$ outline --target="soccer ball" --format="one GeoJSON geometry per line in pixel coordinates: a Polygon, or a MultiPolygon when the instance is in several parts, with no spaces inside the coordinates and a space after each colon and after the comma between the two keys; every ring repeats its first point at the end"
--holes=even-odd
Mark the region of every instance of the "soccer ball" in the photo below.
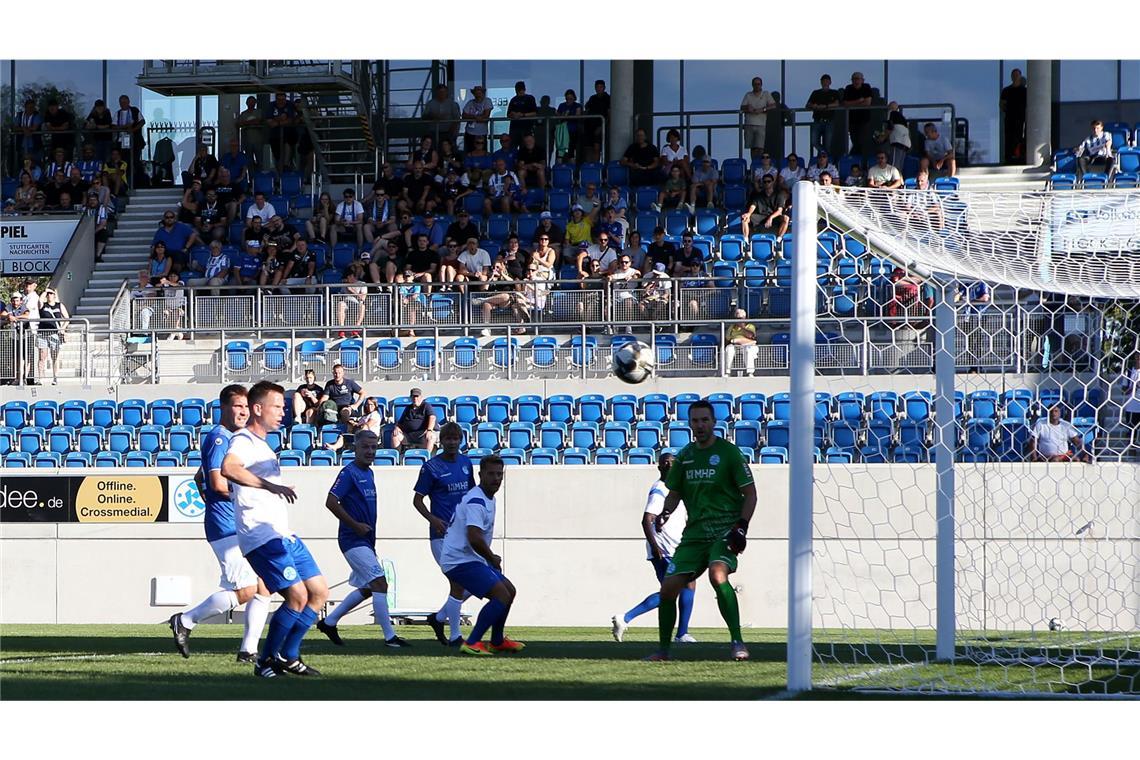
{"type": "Polygon", "coordinates": [[[622,345],[617,351],[613,352],[612,363],[613,373],[621,380],[627,383],[636,384],[643,382],[653,374],[655,361],[652,348],[639,340],[622,345]]]}

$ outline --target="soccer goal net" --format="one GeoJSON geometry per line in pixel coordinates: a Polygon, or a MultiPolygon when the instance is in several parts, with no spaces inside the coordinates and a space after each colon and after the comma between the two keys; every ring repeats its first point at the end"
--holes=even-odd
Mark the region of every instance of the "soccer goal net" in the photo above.
{"type": "Polygon", "coordinates": [[[1140,692],[1140,432],[1140,387],[1140,191],[988,193],[959,191],[951,182],[930,190],[823,189],[799,182],[794,193],[797,224],[781,265],[793,269],[789,652],[789,685],[794,689],[846,689],[899,692],[1118,695],[1140,692]]]}

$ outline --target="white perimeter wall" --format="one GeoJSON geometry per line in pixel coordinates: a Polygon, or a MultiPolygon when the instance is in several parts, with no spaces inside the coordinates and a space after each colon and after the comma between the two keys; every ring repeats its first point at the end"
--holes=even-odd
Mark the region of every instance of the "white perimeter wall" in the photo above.
{"type": "MultiPolygon", "coordinates": [[[[1070,629],[1140,630],[1140,467],[1132,465],[1024,465],[958,466],[959,520],[959,627],[1038,628],[1050,617],[1061,617],[1070,629]],[[1075,531],[1089,522],[1093,528],[1078,537],[1075,531]]],[[[512,624],[602,626],[656,588],[639,525],[645,494],[656,474],[654,467],[509,467],[501,495],[495,547],[519,593],[512,624]]],[[[931,628],[934,618],[934,465],[817,466],[815,591],[817,624],[931,628]]],[[[178,608],[152,605],[155,576],[189,576],[194,603],[215,589],[219,570],[198,524],[5,524],[0,527],[0,623],[159,623],[178,608]]],[[[747,627],[786,626],[787,467],[753,466],[760,497],[748,548],[733,579],[740,593],[742,620],[747,627]]],[[[426,524],[410,505],[415,468],[378,468],[380,554],[397,565],[398,608],[437,608],[448,589],[429,553],[426,524]]],[[[346,580],[349,571],[336,545],[336,523],[323,505],[335,468],[300,468],[286,471],[300,498],[291,509],[293,529],[306,541],[332,585],[346,580]]],[[[721,625],[713,595],[701,579],[693,621],[696,626],[721,625]]],[[[364,605],[345,622],[370,622],[370,605],[364,605]]],[[[129,469],[124,474],[183,473],[187,471],[129,469]]],[[[339,601],[349,590],[342,585],[331,597],[339,601]]],[[[20,476],[53,472],[23,470],[20,476]]],[[[654,625],[651,615],[638,623],[654,625]]]]}

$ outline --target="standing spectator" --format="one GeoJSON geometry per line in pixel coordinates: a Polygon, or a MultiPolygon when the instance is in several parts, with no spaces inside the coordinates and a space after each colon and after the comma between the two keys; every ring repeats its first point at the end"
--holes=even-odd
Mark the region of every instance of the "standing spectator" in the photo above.
{"type": "MultiPolygon", "coordinates": [[[[146,143],[141,129],[146,123],[139,109],[131,104],[129,96],[124,94],[119,97],[119,108],[115,117],[115,126],[119,133],[118,143],[122,152],[129,158],[128,171],[128,182],[133,182],[141,173],[141,152],[146,143]]],[[[112,151],[112,159],[115,157],[112,151]]]]}
{"type": "Polygon", "coordinates": [[[264,159],[263,153],[265,138],[264,122],[261,111],[258,107],[256,96],[251,95],[246,98],[246,108],[237,116],[236,120],[241,142],[255,169],[260,167],[264,159]]]}
{"type": "Polygon", "coordinates": [[[73,157],[73,153],[75,142],[75,126],[72,114],[62,108],[57,100],[52,99],[48,103],[47,112],[43,121],[44,130],[50,136],[53,149],[62,149],[69,162],[73,157]]]}
{"type": "Polygon", "coordinates": [[[816,159],[816,163],[807,169],[807,179],[819,183],[822,175],[826,174],[831,176],[834,181],[838,182],[839,178],[838,169],[829,162],[829,156],[826,151],[822,150],[817,153],[816,159]]]}
{"type": "Polygon", "coordinates": [[[1129,445],[1123,455],[1127,455],[1140,445],[1140,351],[1133,354],[1125,369],[1122,379],[1122,390],[1126,397],[1122,410],[1121,421],[1129,430],[1129,445]]]}
{"type": "Polygon", "coordinates": [[[511,121],[509,130],[514,146],[520,146],[525,135],[533,134],[534,128],[534,122],[527,119],[537,116],[537,104],[534,97],[526,92],[526,82],[519,80],[515,85],[515,96],[508,101],[507,112],[508,117],[511,121]]]}
{"type": "Polygon", "coordinates": [[[692,176],[692,168],[688,151],[681,143],[681,136],[679,131],[671,128],[667,133],[666,144],[662,146],[661,151],[660,165],[662,172],[667,175],[673,166],[679,167],[684,178],[687,182],[692,176]]]}
{"type": "MultiPolygon", "coordinates": [[[[925,156],[929,161],[931,170],[945,171],[947,176],[954,177],[957,173],[957,165],[953,145],[947,137],[940,134],[935,124],[928,121],[924,126],[925,144],[924,142],[925,156]]],[[[1111,166],[1111,155],[1109,161],[1109,169],[1111,166]]],[[[1101,122],[1093,122],[1098,125],[1101,122]]],[[[1109,135],[1109,143],[1112,137],[1109,135]]]]}
{"type": "Polygon", "coordinates": [[[550,141],[554,138],[556,110],[551,104],[551,96],[543,95],[539,100],[537,115],[540,120],[535,125],[536,142],[544,157],[544,161],[549,158],[551,151],[550,141]]]}
{"type": "Polygon", "coordinates": [[[749,377],[755,374],[759,350],[756,338],[756,329],[754,324],[747,321],[747,312],[743,309],[737,308],[733,315],[736,321],[729,327],[727,335],[727,344],[725,350],[725,368],[727,372],[731,373],[737,352],[741,351],[744,356],[744,374],[749,377]]]}
{"type": "Polygon", "coordinates": [[[826,152],[832,150],[833,134],[833,120],[836,108],[840,102],[841,95],[838,91],[831,89],[832,80],[829,74],[823,74],[820,79],[820,88],[812,91],[806,103],[805,107],[812,111],[812,122],[810,132],[810,141],[812,150],[826,152]]]}
{"type": "Polygon", "coordinates": [[[780,183],[782,187],[788,191],[789,197],[793,187],[796,183],[806,177],[806,171],[799,163],[798,157],[794,154],[787,155],[787,165],[779,172],[780,183]]]}
{"type": "Polygon", "coordinates": [[[44,291],[44,299],[39,308],[40,319],[36,345],[39,350],[39,359],[38,376],[46,377],[49,359],[51,364],[52,384],[58,385],[59,364],[61,347],[66,338],[66,331],[70,316],[67,309],[59,300],[55,289],[49,288],[44,291]]]}
{"type": "Polygon", "coordinates": [[[284,92],[277,91],[273,100],[265,111],[264,122],[270,128],[269,135],[270,146],[277,171],[283,171],[287,166],[291,166],[292,154],[298,140],[296,125],[298,115],[295,107],[284,92]]]}
{"type": "Polygon", "coordinates": [[[546,173],[547,169],[545,152],[539,147],[534,134],[526,134],[522,139],[522,144],[518,151],[516,167],[522,188],[531,187],[544,188],[546,184],[546,173]]]}
{"type": "Polygon", "coordinates": [[[254,216],[259,218],[264,225],[271,218],[278,213],[271,203],[269,203],[264,192],[258,190],[254,195],[254,202],[247,211],[246,216],[246,225],[252,228],[254,216]]]}
{"type": "Polygon", "coordinates": [[[112,143],[112,128],[114,123],[111,113],[102,99],[97,99],[87,117],[84,126],[88,136],[88,143],[94,150],[94,157],[101,162],[106,161],[109,156],[112,143]]]}
{"type": "Polygon", "coordinates": [[[152,239],[152,245],[160,242],[165,245],[165,253],[173,262],[173,270],[180,272],[185,268],[187,261],[187,252],[192,246],[204,244],[192,227],[185,223],[176,221],[173,211],[168,211],[163,214],[162,222],[152,239]]]}
{"type": "Polygon", "coordinates": [[[654,185],[661,180],[660,166],[660,156],[657,148],[648,142],[645,129],[638,128],[635,133],[635,140],[626,150],[620,163],[629,169],[630,179],[630,184],[634,186],[654,185]]]}
{"type": "Polygon", "coordinates": [[[457,137],[461,115],[459,107],[455,100],[451,97],[446,85],[440,84],[435,87],[433,97],[424,107],[421,119],[433,123],[433,133],[439,139],[446,137],[453,140],[457,137]]]}
{"type": "Polygon", "coordinates": [[[791,221],[784,211],[788,204],[786,192],[776,188],[776,178],[766,174],[761,180],[761,188],[753,192],[748,207],[741,216],[742,232],[746,238],[754,232],[769,232],[775,234],[778,240],[782,239],[791,221]]]}
{"type": "MultiPolygon", "coordinates": [[[[336,325],[362,328],[367,309],[367,286],[359,282],[356,270],[349,270],[344,278],[344,295],[337,299],[336,325]],[[351,305],[356,315],[352,323],[347,322],[347,311],[351,305]]],[[[353,329],[351,337],[360,337],[359,329],[353,329]]],[[[345,331],[338,331],[338,338],[347,338],[345,331]]]]}
{"type": "Polygon", "coordinates": [[[84,215],[94,218],[95,228],[94,238],[95,242],[95,259],[97,263],[102,261],[109,234],[107,228],[109,213],[107,207],[101,203],[97,193],[89,193],[86,197],[84,215]]]}
{"type": "Polygon", "coordinates": [[[999,105],[1004,117],[1003,146],[1005,164],[1024,164],[1026,159],[1026,128],[1027,94],[1026,82],[1019,67],[1011,70],[1011,84],[1001,90],[999,105]]]}
{"type": "Polygon", "coordinates": [[[1084,174],[1088,172],[1089,167],[1095,164],[1103,165],[1103,172],[1106,176],[1110,176],[1114,165],[1112,135],[1105,131],[1101,120],[1093,120],[1091,124],[1092,134],[1088,137],[1076,148],[1078,180],[1083,179],[1084,174]]]}
{"type": "Polygon", "coordinates": [[[740,105],[740,110],[744,115],[744,146],[749,148],[753,159],[757,159],[764,151],[767,126],[767,113],[777,108],[777,104],[769,92],[763,89],[763,79],[757,76],[752,79],[752,89],[745,94],[740,105]]]}
{"type": "Polygon", "coordinates": [[[411,402],[402,412],[392,431],[392,447],[401,451],[405,447],[426,449],[429,454],[434,451],[438,418],[431,404],[424,399],[422,389],[414,386],[409,393],[411,402]]]}
{"type": "MultiPolygon", "coordinates": [[[[231,270],[234,266],[227,255],[222,251],[222,245],[220,241],[213,241],[210,245],[210,255],[204,266],[192,261],[189,267],[189,271],[201,273],[201,277],[187,279],[186,284],[191,287],[196,287],[205,285],[214,286],[223,286],[227,284],[231,275],[231,270]]],[[[218,290],[212,290],[211,295],[218,295],[218,290]]]]}
{"type": "Polygon", "coordinates": [[[1079,461],[1091,464],[1090,454],[1084,448],[1083,435],[1069,421],[1061,419],[1061,409],[1059,404],[1049,409],[1048,418],[1039,419],[1033,427],[1029,441],[1029,459],[1034,462],[1062,462],[1079,461]]]}
{"type": "Polygon", "coordinates": [[[889,146],[889,162],[901,171],[905,169],[905,161],[910,152],[912,146],[908,119],[903,115],[900,105],[895,101],[891,101],[888,105],[888,117],[885,125],[886,131],[886,140],[889,146]]]}
{"type": "Polygon", "coordinates": [[[851,142],[851,153],[859,155],[865,155],[869,144],[868,130],[871,118],[871,112],[867,107],[872,104],[873,91],[861,72],[855,71],[851,77],[851,83],[844,88],[841,104],[844,108],[853,109],[847,112],[848,131],[851,142]]]}
{"type": "Polygon", "coordinates": [[[304,383],[295,390],[292,401],[294,424],[316,424],[312,418],[315,410],[319,408],[319,399],[323,388],[315,382],[316,375],[314,369],[308,368],[303,372],[304,383]]]}
{"type": "Polygon", "coordinates": [[[42,133],[43,120],[37,110],[35,101],[29,98],[25,100],[23,109],[17,118],[17,131],[22,135],[21,142],[21,150],[23,155],[38,160],[42,153],[43,146],[42,133]]]}
{"type": "MultiPolygon", "coordinates": [[[[580,136],[582,132],[582,120],[576,119],[567,119],[558,124],[555,130],[555,140],[557,147],[557,158],[566,162],[573,161],[580,147],[580,136]],[[559,137],[564,133],[564,137],[559,137]]],[[[557,108],[557,116],[581,116],[584,110],[582,104],[578,103],[576,92],[572,89],[567,89],[564,94],[564,100],[557,108]]]]}
{"type": "Polygon", "coordinates": [[[335,213],[335,222],[330,233],[330,243],[335,247],[340,234],[354,237],[357,251],[363,247],[364,239],[365,214],[363,206],[355,197],[355,190],[347,187],[343,192],[343,201],[337,205],[335,213]]]}
{"type": "Polygon", "coordinates": [[[582,129],[582,152],[581,161],[586,162],[595,162],[601,159],[605,128],[610,115],[611,97],[606,91],[606,84],[604,80],[599,79],[594,82],[595,92],[587,101],[584,109],[587,116],[602,117],[594,120],[583,120],[582,129]]]}
{"type": "Polygon", "coordinates": [[[229,142],[229,152],[223,155],[219,162],[219,166],[226,169],[229,173],[230,181],[239,193],[244,193],[250,185],[249,169],[250,165],[250,157],[240,150],[240,144],[237,138],[232,138],[229,142]]]}
{"type": "Polygon", "coordinates": [[[468,153],[475,148],[476,138],[482,137],[485,142],[489,132],[489,122],[494,106],[486,96],[484,86],[476,85],[471,89],[472,99],[465,104],[462,113],[463,118],[466,124],[465,133],[464,151],[468,153]]]}
{"type": "Polygon", "coordinates": [[[904,181],[898,169],[894,166],[888,163],[887,153],[881,149],[876,155],[876,164],[868,169],[867,180],[868,187],[876,188],[895,189],[904,186],[904,181]]]}
{"type": "Polygon", "coordinates": [[[707,155],[695,160],[692,179],[690,187],[688,211],[694,214],[696,206],[703,201],[703,205],[709,208],[714,208],[717,196],[717,189],[719,182],[719,173],[707,155]]]}
{"type": "Polygon", "coordinates": [[[772,91],[771,96],[776,105],[775,112],[772,118],[768,119],[766,125],[765,150],[774,155],[784,155],[785,133],[787,128],[793,127],[794,121],[794,115],[788,107],[781,101],[781,95],[779,91],[772,91]]]}

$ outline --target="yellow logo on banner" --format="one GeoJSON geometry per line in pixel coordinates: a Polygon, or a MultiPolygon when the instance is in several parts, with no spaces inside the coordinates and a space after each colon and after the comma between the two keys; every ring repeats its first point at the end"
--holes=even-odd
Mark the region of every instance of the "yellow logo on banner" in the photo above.
{"type": "Polygon", "coordinates": [[[163,492],[161,480],[158,476],[90,476],[84,478],[76,496],[75,511],[77,520],[82,523],[144,523],[157,521],[163,504],[163,492]]]}

